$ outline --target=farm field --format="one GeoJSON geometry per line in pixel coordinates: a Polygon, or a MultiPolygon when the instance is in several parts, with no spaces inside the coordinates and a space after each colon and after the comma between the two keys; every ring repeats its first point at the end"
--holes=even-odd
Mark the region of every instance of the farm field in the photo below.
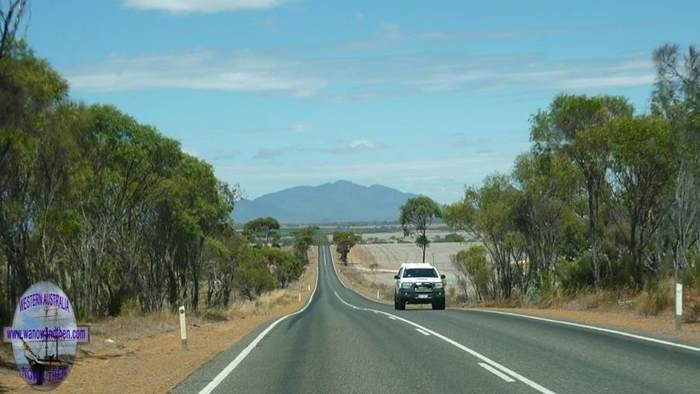
{"type": "MultiPolygon", "coordinates": [[[[413,237],[404,237],[403,232],[401,231],[383,231],[381,232],[361,233],[364,242],[369,243],[380,243],[384,242],[393,243],[403,242],[408,243],[412,243],[414,239],[413,237]]],[[[427,231],[427,236],[432,242],[440,238],[444,238],[449,234],[453,234],[455,233],[463,237],[468,241],[471,237],[468,233],[461,231],[457,232],[446,229],[432,229],[427,231]]]]}
{"type": "MultiPolygon", "coordinates": [[[[393,284],[393,275],[398,271],[398,267],[403,263],[414,263],[421,262],[422,256],[422,250],[414,244],[360,244],[352,248],[348,257],[348,264],[359,272],[363,273],[368,280],[388,285],[393,284]],[[370,267],[374,262],[379,266],[373,272],[370,267]]],[[[426,262],[434,264],[440,272],[445,274],[448,284],[456,284],[456,273],[451,262],[451,256],[469,247],[474,243],[464,243],[450,242],[448,243],[432,243],[426,251],[426,262]]]]}
{"type": "MultiPolygon", "coordinates": [[[[329,241],[332,241],[332,233],[336,231],[351,231],[361,236],[364,243],[403,243],[412,244],[415,239],[414,236],[404,236],[403,232],[399,226],[384,226],[382,227],[373,228],[363,227],[359,228],[351,227],[320,227],[326,234],[329,241]]],[[[468,241],[474,238],[470,233],[463,231],[454,231],[446,227],[442,226],[428,229],[427,233],[427,237],[433,242],[443,239],[450,234],[458,234],[468,241]]]]}

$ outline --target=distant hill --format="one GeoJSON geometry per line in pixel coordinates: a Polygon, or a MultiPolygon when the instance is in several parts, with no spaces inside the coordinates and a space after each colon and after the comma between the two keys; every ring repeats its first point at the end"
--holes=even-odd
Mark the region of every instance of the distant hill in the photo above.
{"type": "Polygon", "coordinates": [[[257,217],[266,216],[271,216],[284,224],[316,224],[349,222],[394,221],[398,219],[400,206],[408,199],[416,195],[406,193],[381,185],[364,186],[347,181],[340,180],[332,183],[327,183],[317,186],[299,186],[264,195],[252,200],[240,200],[234,208],[234,218],[237,223],[241,224],[257,217]]]}

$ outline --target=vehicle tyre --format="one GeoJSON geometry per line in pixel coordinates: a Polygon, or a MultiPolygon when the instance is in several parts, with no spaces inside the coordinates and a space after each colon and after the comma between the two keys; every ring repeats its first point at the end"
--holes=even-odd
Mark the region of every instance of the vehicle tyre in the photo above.
{"type": "Polygon", "coordinates": [[[445,300],[444,298],[436,300],[432,304],[432,309],[435,310],[444,310],[445,308],[445,300]]]}
{"type": "Polygon", "coordinates": [[[398,310],[399,308],[399,304],[397,295],[395,292],[394,297],[394,306],[395,310],[398,310]]]}
{"type": "Polygon", "coordinates": [[[398,297],[398,310],[405,310],[406,306],[406,301],[398,297]]]}

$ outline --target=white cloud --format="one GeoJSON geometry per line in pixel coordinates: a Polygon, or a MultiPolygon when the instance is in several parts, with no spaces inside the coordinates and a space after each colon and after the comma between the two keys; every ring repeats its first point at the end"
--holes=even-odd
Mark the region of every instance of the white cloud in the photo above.
{"type": "Polygon", "coordinates": [[[350,142],[350,149],[355,150],[373,150],[381,148],[381,145],[374,141],[369,139],[357,139],[350,142]]]}
{"type": "Polygon", "coordinates": [[[174,13],[191,13],[195,12],[204,13],[209,13],[225,11],[251,10],[272,8],[282,4],[285,0],[124,0],[123,4],[128,7],[144,10],[153,10],[164,11],[174,13]]]}
{"type": "Polygon", "coordinates": [[[387,22],[380,26],[381,37],[387,40],[399,40],[402,36],[402,32],[399,23],[393,22],[387,22]]]}
{"type": "Polygon", "coordinates": [[[553,90],[582,89],[600,89],[651,85],[656,77],[651,60],[638,58],[597,61],[573,61],[552,65],[543,59],[521,63],[514,59],[505,58],[499,61],[487,60],[488,59],[447,63],[436,66],[411,81],[407,81],[408,85],[425,92],[435,93],[452,91],[521,88],[538,90],[547,89],[553,90]]]}
{"type": "Polygon", "coordinates": [[[264,160],[276,159],[293,154],[314,153],[337,154],[349,154],[375,150],[383,148],[384,146],[371,139],[355,139],[348,143],[346,142],[335,144],[330,144],[325,146],[297,145],[292,145],[276,147],[265,147],[261,148],[253,155],[253,159],[264,160]]]}
{"type": "MultiPolygon", "coordinates": [[[[507,54],[487,56],[458,55],[445,53],[413,53],[376,56],[369,54],[350,56],[331,55],[310,57],[289,51],[286,56],[244,51],[226,55],[210,51],[192,52],[146,56],[113,56],[95,64],[89,64],[64,72],[74,88],[90,91],[118,91],[160,88],[176,88],[249,92],[275,92],[304,97],[320,95],[327,99],[339,101],[371,100],[394,95],[472,91],[515,90],[522,92],[576,90],[588,91],[639,86],[651,85],[655,77],[653,63],[645,56],[604,59],[584,59],[554,60],[530,54],[507,54]]],[[[292,125],[292,132],[303,132],[308,129],[304,124],[292,125]]],[[[390,27],[388,31],[396,31],[399,27],[390,27]]]]}
{"type": "Polygon", "coordinates": [[[297,123],[293,124],[288,128],[290,132],[297,133],[303,133],[308,131],[314,127],[310,124],[306,123],[297,123]]]}
{"type": "Polygon", "coordinates": [[[90,91],[115,91],[138,90],[157,88],[175,88],[209,90],[260,92],[282,92],[298,96],[310,96],[325,86],[326,82],[316,77],[306,76],[300,62],[261,56],[254,56],[247,54],[237,54],[227,57],[204,51],[190,53],[133,57],[125,57],[115,56],[97,64],[86,65],[78,69],[67,72],[67,77],[74,88],[90,91]]]}

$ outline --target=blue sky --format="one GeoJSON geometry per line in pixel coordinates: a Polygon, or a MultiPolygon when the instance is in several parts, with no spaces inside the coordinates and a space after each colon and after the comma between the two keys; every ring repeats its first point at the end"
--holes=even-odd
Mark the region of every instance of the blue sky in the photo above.
{"type": "Polygon", "coordinates": [[[108,1],[36,0],[32,4],[27,39],[38,55],[47,58],[70,82],[72,96],[87,103],[110,103],[181,142],[185,150],[213,164],[218,177],[232,184],[239,184],[250,199],[286,187],[345,179],[368,185],[378,183],[411,192],[426,194],[443,203],[459,199],[465,185],[479,184],[485,175],[510,171],[515,156],[528,149],[529,117],[560,92],[627,95],[640,113],[646,111],[655,73],[650,59],[652,50],[666,42],[698,45],[700,1],[586,1],[573,5],[567,1],[386,1],[276,0],[112,0],[108,1]]]}

